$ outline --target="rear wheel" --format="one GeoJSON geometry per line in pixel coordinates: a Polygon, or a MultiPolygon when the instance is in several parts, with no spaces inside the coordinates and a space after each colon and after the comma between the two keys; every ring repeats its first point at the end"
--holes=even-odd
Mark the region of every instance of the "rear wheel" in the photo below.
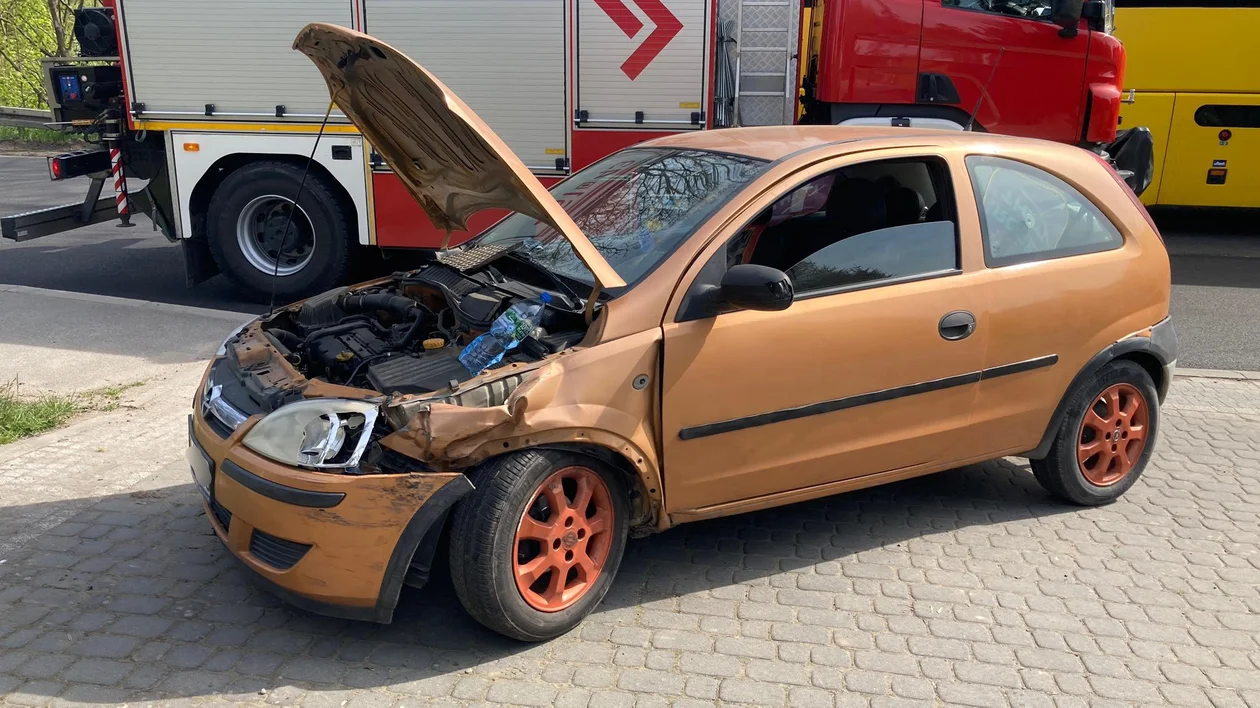
{"type": "Polygon", "coordinates": [[[464,608],[482,624],[509,637],[527,641],[544,641],[569,631],[594,609],[609,589],[620,563],[628,532],[628,506],[622,477],[595,459],[574,453],[533,449],[488,461],[471,475],[476,490],[458,506],[452,524],[450,548],[452,582],[464,608]]]}
{"type": "Polygon", "coordinates": [[[1141,475],[1152,453],[1159,420],[1158,395],[1154,384],[1146,370],[1134,362],[1121,360],[1109,364],[1083,382],[1071,393],[1067,410],[1046,459],[1030,461],[1034,474],[1043,487],[1057,496],[1081,505],[1099,505],[1114,501],[1132,486],[1141,475]]]}
{"type": "Polygon", "coordinates": [[[269,161],[250,164],[230,174],[216,190],[209,204],[207,223],[210,250],[220,270],[248,291],[251,298],[266,301],[274,288],[278,302],[286,302],[323,291],[340,284],[347,271],[354,228],[351,216],[343,206],[336,187],[322,176],[313,172],[308,175],[296,204],[293,199],[302,183],[303,168],[288,163],[269,161]]]}

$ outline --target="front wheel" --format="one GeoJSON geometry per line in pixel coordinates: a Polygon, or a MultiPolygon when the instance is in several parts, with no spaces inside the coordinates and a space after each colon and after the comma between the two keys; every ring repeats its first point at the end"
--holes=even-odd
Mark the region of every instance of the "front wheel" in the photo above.
{"type": "Polygon", "coordinates": [[[330,289],[342,282],[348,270],[351,245],[355,230],[352,215],[343,206],[335,185],[313,170],[302,183],[303,168],[286,162],[264,161],[247,165],[230,174],[216,190],[209,204],[207,220],[209,247],[217,265],[224,274],[245,288],[252,298],[266,302],[274,289],[278,303],[284,303],[330,289]]]}
{"type": "Polygon", "coordinates": [[[509,637],[525,641],[542,641],[568,632],[595,608],[609,589],[621,561],[628,532],[628,501],[622,477],[595,459],[575,453],[544,450],[529,450],[490,460],[471,474],[476,490],[459,504],[452,522],[450,546],[451,578],[458,597],[468,612],[483,625],[509,637]]]}
{"type": "Polygon", "coordinates": [[[1068,407],[1047,457],[1041,460],[1031,460],[1031,467],[1039,483],[1048,491],[1068,501],[1087,506],[1101,505],[1116,500],[1134,484],[1142,473],[1152,453],[1159,422],[1159,402],[1155,385],[1146,370],[1134,362],[1121,360],[1108,364],[1070,391],[1068,407]]]}

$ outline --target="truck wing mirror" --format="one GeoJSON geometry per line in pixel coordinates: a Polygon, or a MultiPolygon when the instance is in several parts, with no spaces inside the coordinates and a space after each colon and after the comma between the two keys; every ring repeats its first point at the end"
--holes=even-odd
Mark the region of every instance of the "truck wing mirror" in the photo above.
{"type": "Polygon", "coordinates": [[[1050,19],[1052,23],[1064,29],[1060,36],[1070,37],[1075,36],[1083,11],[1083,0],[1051,0],[1050,19]]]}

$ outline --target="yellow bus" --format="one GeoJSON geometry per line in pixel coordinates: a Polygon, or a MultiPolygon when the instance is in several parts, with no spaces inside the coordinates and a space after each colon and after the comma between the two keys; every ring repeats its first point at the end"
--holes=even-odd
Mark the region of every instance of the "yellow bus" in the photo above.
{"type": "Polygon", "coordinates": [[[1148,205],[1219,207],[1260,207],[1260,0],[1115,0],[1115,34],[1123,41],[1127,54],[1125,81],[1128,94],[1122,110],[1120,127],[1149,126],[1154,140],[1154,177],[1141,199],[1148,205]]]}

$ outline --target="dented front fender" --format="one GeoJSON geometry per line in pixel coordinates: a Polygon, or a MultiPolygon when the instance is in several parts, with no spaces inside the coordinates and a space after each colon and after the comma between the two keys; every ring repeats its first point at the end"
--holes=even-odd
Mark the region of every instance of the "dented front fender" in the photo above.
{"type": "Polygon", "coordinates": [[[500,406],[472,407],[438,401],[420,404],[401,429],[381,440],[381,444],[431,464],[437,469],[464,469],[500,454],[515,450],[559,444],[600,447],[615,453],[635,472],[644,504],[636,524],[664,528],[665,520],[658,448],[658,412],[660,330],[654,330],[555,356],[527,374],[500,406]]]}

